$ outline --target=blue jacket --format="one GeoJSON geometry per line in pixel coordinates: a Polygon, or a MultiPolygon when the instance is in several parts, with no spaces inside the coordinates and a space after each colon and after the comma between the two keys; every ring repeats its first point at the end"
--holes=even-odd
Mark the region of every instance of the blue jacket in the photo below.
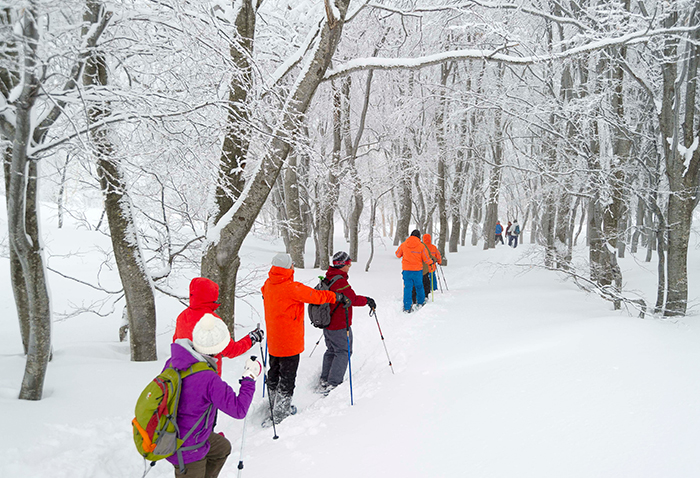
{"type": "Polygon", "coordinates": [[[502,234],[503,230],[502,225],[498,224],[496,224],[495,232],[498,236],[498,234],[502,234]]]}

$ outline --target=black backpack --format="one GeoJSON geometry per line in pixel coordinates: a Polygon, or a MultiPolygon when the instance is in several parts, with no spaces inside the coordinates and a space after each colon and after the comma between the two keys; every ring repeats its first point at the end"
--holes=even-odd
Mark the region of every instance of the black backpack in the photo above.
{"type": "MultiPolygon", "coordinates": [[[[323,329],[327,328],[330,324],[332,315],[341,304],[337,303],[331,312],[331,304],[327,303],[323,304],[308,304],[308,316],[313,326],[323,329]]],[[[331,285],[338,279],[342,277],[339,275],[335,275],[330,281],[319,275],[319,284],[314,288],[317,290],[330,290],[331,285]]]]}

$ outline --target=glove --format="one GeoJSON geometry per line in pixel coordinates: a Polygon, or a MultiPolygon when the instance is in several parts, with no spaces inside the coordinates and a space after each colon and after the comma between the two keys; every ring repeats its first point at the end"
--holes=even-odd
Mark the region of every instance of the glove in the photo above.
{"type": "Polygon", "coordinates": [[[253,345],[258,342],[262,342],[262,341],[264,337],[264,331],[261,329],[257,328],[252,331],[248,334],[251,340],[252,344],[253,345]]]}
{"type": "Polygon", "coordinates": [[[366,296],[367,304],[371,309],[376,309],[376,303],[373,298],[367,297],[366,296]]]}
{"type": "Polygon", "coordinates": [[[261,374],[262,370],[262,364],[253,356],[247,360],[243,373],[243,378],[250,378],[254,380],[261,374]]]}
{"type": "Polygon", "coordinates": [[[351,300],[347,297],[341,293],[336,292],[336,302],[341,304],[344,306],[343,307],[347,308],[351,306],[351,300]]]}

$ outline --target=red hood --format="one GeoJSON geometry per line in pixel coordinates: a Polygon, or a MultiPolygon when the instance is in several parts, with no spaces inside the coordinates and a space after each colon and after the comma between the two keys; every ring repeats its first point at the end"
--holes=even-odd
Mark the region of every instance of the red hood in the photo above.
{"type": "Polygon", "coordinates": [[[422,238],[424,244],[429,245],[431,245],[432,244],[431,239],[432,239],[430,234],[424,234],[422,238]]]}
{"type": "Polygon", "coordinates": [[[195,309],[198,308],[206,307],[214,311],[219,305],[217,302],[219,294],[219,285],[209,279],[201,277],[193,279],[190,284],[190,307],[195,309]]]}

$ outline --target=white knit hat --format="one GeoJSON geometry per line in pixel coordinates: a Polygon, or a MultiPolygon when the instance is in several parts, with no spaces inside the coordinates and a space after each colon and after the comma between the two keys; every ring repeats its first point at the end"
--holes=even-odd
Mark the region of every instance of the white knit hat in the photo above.
{"type": "Polygon", "coordinates": [[[194,327],[192,336],[194,348],[198,353],[209,355],[215,355],[224,350],[231,340],[230,333],[226,325],[222,320],[211,314],[204,314],[194,327]]]}
{"type": "Polygon", "coordinates": [[[292,269],[293,265],[292,259],[290,255],[285,253],[279,253],[273,257],[271,264],[275,266],[287,269],[292,269]]]}

